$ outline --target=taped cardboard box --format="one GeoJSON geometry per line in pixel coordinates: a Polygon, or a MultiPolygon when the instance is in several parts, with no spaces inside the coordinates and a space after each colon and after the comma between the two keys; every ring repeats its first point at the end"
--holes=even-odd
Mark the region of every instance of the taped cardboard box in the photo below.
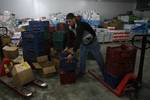
{"type": "Polygon", "coordinates": [[[31,67],[30,66],[27,62],[24,62],[20,64],[16,64],[13,69],[12,71],[13,79],[13,84],[18,87],[21,86],[22,86],[34,80],[34,78],[31,67]]]}
{"type": "Polygon", "coordinates": [[[18,57],[19,53],[18,51],[18,47],[16,47],[4,46],[3,49],[3,53],[5,57],[9,57],[10,59],[14,59],[18,57]]]}
{"type": "Polygon", "coordinates": [[[56,72],[55,66],[50,66],[52,67],[45,67],[41,70],[43,70],[43,74],[46,75],[47,74],[51,74],[56,72]]]}
{"type": "Polygon", "coordinates": [[[11,40],[10,36],[4,35],[6,36],[2,36],[1,39],[3,47],[4,46],[9,44],[10,42],[11,44],[11,40]]]}
{"type": "Polygon", "coordinates": [[[42,66],[38,63],[32,63],[35,69],[42,69],[42,66]]]}
{"type": "Polygon", "coordinates": [[[51,62],[47,61],[48,62],[42,62],[38,64],[40,64],[42,68],[47,67],[53,67],[55,65],[51,62]]]}
{"type": "Polygon", "coordinates": [[[17,64],[18,63],[23,63],[24,61],[24,60],[23,56],[18,56],[17,58],[13,59],[13,62],[17,64]]]}
{"type": "Polygon", "coordinates": [[[51,60],[55,67],[58,72],[60,62],[59,59],[55,58],[52,58],[51,60]]]}
{"type": "Polygon", "coordinates": [[[46,63],[40,64],[42,66],[42,70],[44,75],[47,74],[55,73],[56,71],[55,65],[53,63],[49,62],[44,62],[46,63]]]}
{"type": "Polygon", "coordinates": [[[42,75],[46,76],[50,76],[47,74],[52,74],[56,72],[56,69],[54,64],[50,62],[44,62],[42,63],[32,63],[35,68],[35,69],[39,69],[39,71],[42,75]]]}
{"type": "Polygon", "coordinates": [[[46,55],[42,56],[37,57],[37,62],[40,63],[49,61],[48,58],[48,56],[46,55]]]}

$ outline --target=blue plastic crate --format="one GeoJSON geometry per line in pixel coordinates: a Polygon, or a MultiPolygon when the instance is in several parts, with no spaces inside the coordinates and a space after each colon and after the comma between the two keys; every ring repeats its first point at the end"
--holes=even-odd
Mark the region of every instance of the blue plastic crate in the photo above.
{"type": "Polygon", "coordinates": [[[105,71],[103,78],[104,76],[104,81],[113,88],[116,88],[120,81],[121,81],[121,77],[117,76],[114,76],[106,72],[105,71]]]}
{"type": "Polygon", "coordinates": [[[60,69],[66,72],[73,71],[75,71],[77,66],[77,59],[74,57],[72,61],[72,63],[67,63],[67,62],[66,58],[68,54],[64,52],[60,54],[60,69]]]}
{"type": "Polygon", "coordinates": [[[44,32],[45,31],[45,27],[41,26],[37,26],[33,27],[29,25],[27,28],[27,31],[43,31],[44,32]]]}
{"type": "Polygon", "coordinates": [[[49,21],[45,21],[43,22],[44,26],[49,26],[50,22],[49,24],[49,21]]]}
{"type": "Polygon", "coordinates": [[[32,45],[28,43],[29,44],[25,43],[22,43],[22,48],[25,49],[23,48],[28,49],[34,49],[38,51],[39,50],[44,50],[42,49],[47,47],[46,46],[42,44],[38,45],[39,44],[34,44],[32,45]]]}
{"type": "Polygon", "coordinates": [[[44,37],[44,32],[40,31],[28,32],[30,31],[24,31],[26,32],[22,32],[21,35],[22,39],[43,39],[44,37]]]}
{"type": "Polygon", "coordinates": [[[34,26],[49,26],[49,21],[29,21],[29,25],[34,26]]]}
{"type": "Polygon", "coordinates": [[[96,27],[100,26],[100,20],[91,20],[91,26],[95,26],[96,27]]]}
{"type": "Polygon", "coordinates": [[[45,54],[44,50],[40,50],[28,49],[23,49],[23,55],[30,56],[28,57],[32,57],[37,56],[35,57],[40,56],[45,55],[45,54]]]}
{"type": "Polygon", "coordinates": [[[22,39],[22,45],[33,45],[31,46],[36,45],[40,45],[40,46],[44,44],[45,41],[42,39],[43,40],[38,39],[40,40],[36,39],[28,39],[24,38],[26,39],[22,39]]]}
{"type": "Polygon", "coordinates": [[[44,48],[32,47],[34,48],[24,47],[23,46],[23,51],[29,52],[37,54],[43,53],[44,52],[44,48]]]}
{"type": "Polygon", "coordinates": [[[29,49],[38,50],[36,51],[44,50],[44,46],[42,44],[41,46],[37,45],[32,45],[34,46],[30,45],[22,45],[22,48],[25,49],[29,49]]]}
{"type": "Polygon", "coordinates": [[[30,48],[41,49],[45,47],[44,42],[45,41],[35,41],[31,42],[27,41],[22,41],[22,47],[25,48],[23,47],[28,48],[30,48]]]}

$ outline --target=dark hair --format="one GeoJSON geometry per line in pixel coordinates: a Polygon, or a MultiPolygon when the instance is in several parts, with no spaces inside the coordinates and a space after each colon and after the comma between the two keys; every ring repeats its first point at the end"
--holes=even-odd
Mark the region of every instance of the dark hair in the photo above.
{"type": "Polygon", "coordinates": [[[69,13],[66,15],[66,19],[71,19],[75,18],[75,15],[73,13],[69,13]]]}

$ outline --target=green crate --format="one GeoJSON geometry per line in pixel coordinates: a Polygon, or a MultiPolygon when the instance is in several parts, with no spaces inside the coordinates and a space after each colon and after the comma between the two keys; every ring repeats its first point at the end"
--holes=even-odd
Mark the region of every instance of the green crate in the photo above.
{"type": "Polygon", "coordinates": [[[45,31],[44,34],[44,39],[46,40],[50,38],[50,33],[45,31]]]}
{"type": "Polygon", "coordinates": [[[54,32],[52,36],[53,41],[64,41],[65,36],[65,32],[61,31],[57,32],[54,32]]]}
{"type": "Polygon", "coordinates": [[[65,48],[64,47],[64,41],[54,41],[53,44],[54,48],[61,49],[65,48]]]}

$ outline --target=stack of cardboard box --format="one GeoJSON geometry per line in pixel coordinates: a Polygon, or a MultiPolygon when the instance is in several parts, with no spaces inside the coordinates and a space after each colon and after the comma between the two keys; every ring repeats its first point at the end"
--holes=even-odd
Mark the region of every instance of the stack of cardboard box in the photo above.
{"type": "Polygon", "coordinates": [[[37,62],[35,63],[33,63],[33,67],[34,65],[35,69],[39,69],[43,71],[42,72],[43,76],[48,76],[56,72],[56,69],[54,64],[48,60],[48,56],[47,55],[43,56],[37,57],[37,62]]]}
{"type": "Polygon", "coordinates": [[[18,57],[19,53],[18,51],[18,47],[14,46],[4,46],[3,48],[3,52],[4,56],[10,58],[10,59],[14,59],[18,57]]]}

